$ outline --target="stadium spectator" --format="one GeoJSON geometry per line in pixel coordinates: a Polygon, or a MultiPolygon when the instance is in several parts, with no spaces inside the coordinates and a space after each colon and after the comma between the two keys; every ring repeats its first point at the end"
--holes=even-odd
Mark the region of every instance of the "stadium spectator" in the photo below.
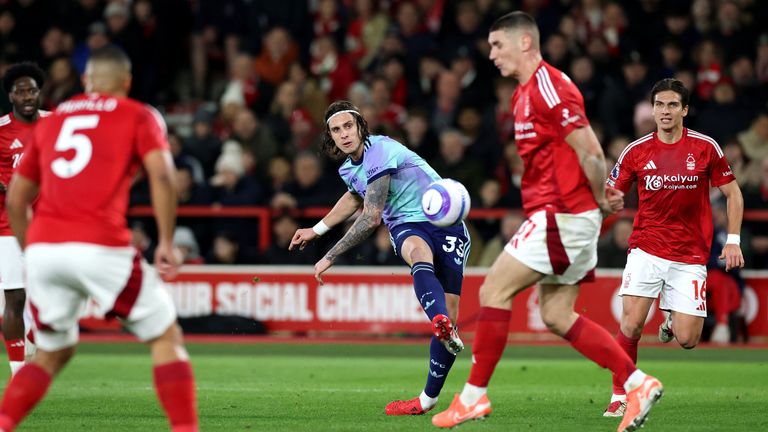
{"type": "Polygon", "coordinates": [[[417,70],[408,75],[408,101],[410,105],[424,109],[428,107],[429,102],[435,97],[438,79],[441,72],[445,70],[445,66],[434,52],[429,52],[424,54],[419,60],[417,70]]]}
{"type": "Polygon", "coordinates": [[[510,212],[501,219],[500,228],[497,234],[486,242],[482,250],[477,266],[486,268],[491,267],[499,255],[502,253],[505,246],[513,237],[525,220],[523,216],[517,212],[510,212]]]}
{"type": "Polygon", "coordinates": [[[754,114],[743,102],[737,99],[734,87],[730,78],[724,78],[713,87],[711,100],[704,109],[700,110],[696,125],[702,132],[707,134],[717,141],[724,142],[728,138],[735,135],[748,127],[754,114]]]}
{"type": "Polygon", "coordinates": [[[85,71],[86,62],[93,51],[103,48],[110,44],[107,26],[102,22],[95,22],[88,27],[88,36],[86,40],[75,46],[74,51],[72,54],[72,61],[79,74],[82,75],[85,71]]]}
{"type": "Polygon", "coordinates": [[[410,149],[417,153],[425,160],[431,160],[437,155],[438,149],[438,139],[430,126],[428,119],[428,113],[421,108],[414,108],[408,113],[406,122],[404,126],[405,137],[404,144],[410,149]]]}
{"type": "Polygon", "coordinates": [[[309,112],[300,105],[300,96],[298,87],[292,81],[286,81],[279,85],[269,113],[264,122],[272,133],[280,148],[280,152],[284,154],[293,155],[308,148],[316,140],[317,128],[309,112]]]}
{"type": "Polygon", "coordinates": [[[314,153],[305,151],[298,154],[293,161],[292,176],[293,180],[286,182],[281,192],[276,193],[271,202],[271,206],[275,209],[317,207],[328,206],[334,204],[337,190],[328,187],[323,177],[323,171],[322,160],[314,153]]]}
{"type": "Polygon", "coordinates": [[[78,74],[68,57],[62,56],[53,60],[48,69],[48,74],[49,78],[48,85],[42,89],[42,96],[46,109],[53,109],[60,103],[81,92],[82,88],[78,74]]]}
{"type": "Polygon", "coordinates": [[[205,262],[200,255],[200,249],[194,233],[189,227],[183,226],[177,226],[173,236],[173,244],[181,253],[181,264],[202,264],[205,262]]]}
{"type": "MultiPolygon", "coordinates": [[[[12,112],[0,118],[0,197],[5,198],[12,177],[24,155],[24,151],[34,140],[33,133],[35,126],[41,118],[48,117],[49,113],[41,110],[41,90],[45,83],[45,74],[35,63],[26,62],[11,65],[2,77],[2,88],[7,95],[12,105],[12,112]]],[[[25,355],[34,353],[34,345],[27,336],[27,332],[32,330],[31,316],[25,316],[26,286],[23,254],[11,230],[8,210],[4,198],[0,204],[0,287],[4,292],[4,303],[2,331],[12,376],[24,365],[25,355]]]]}
{"type": "Polygon", "coordinates": [[[157,277],[172,278],[178,272],[178,255],[172,244],[176,210],[174,171],[164,137],[164,123],[155,111],[126,97],[130,88],[130,61],[124,52],[113,46],[91,52],[86,69],[85,88],[88,93],[62,105],[39,127],[14,177],[8,197],[9,218],[20,246],[25,247],[29,300],[35,311],[35,338],[38,348],[31,362],[21,368],[6,387],[0,409],[0,429],[12,431],[44,397],[53,380],[73,356],[78,339],[78,317],[89,298],[93,298],[103,314],[118,316],[139,339],[148,343],[151,353],[155,390],[172,429],[198,431],[194,377],[171,299],[157,277]],[[140,166],[144,167],[152,184],[153,200],[160,240],[155,252],[156,273],[130,245],[130,235],[125,218],[128,188],[134,174],[140,166]],[[59,158],[55,147],[69,126],[88,130],[88,153],[78,144],[71,160],[59,158]],[[123,291],[135,282],[137,293],[126,303],[123,291]],[[29,207],[36,198],[36,210],[30,221],[29,207]]]}
{"type": "Polygon", "coordinates": [[[308,70],[299,62],[293,62],[289,69],[288,80],[297,86],[300,96],[300,105],[305,108],[310,113],[315,124],[322,124],[323,117],[325,108],[327,104],[325,95],[319,87],[317,82],[309,76],[308,70]]]}
{"type": "Polygon", "coordinates": [[[374,232],[372,241],[362,243],[349,251],[338,263],[348,265],[387,266],[402,266],[402,259],[397,256],[393,248],[388,229],[385,225],[380,225],[374,232]]]}
{"type": "Polygon", "coordinates": [[[240,243],[239,239],[240,237],[228,231],[222,231],[215,236],[212,243],[213,245],[209,253],[206,258],[206,262],[210,264],[230,265],[245,264],[256,262],[245,250],[240,243]]]}
{"type": "MultiPolygon", "coordinates": [[[[732,137],[725,141],[722,147],[723,152],[726,157],[739,185],[743,190],[759,184],[759,166],[750,163],[744,152],[741,144],[736,138],[732,137]]],[[[749,207],[746,203],[746,189],[745,192],[745,207],[749,207]]]]}
{"type": "MultiPolygon", "coordinates": [[[[726,272],[726,265],[719,258],[727,242],[728,226],[727,208],[723,202],[719,200],[712,203],[714,233],[713,234],[711,251],[707,265],[707,286],[706,295],[708,315],[705,321],[703,333],[709,333],[706,338],[702,334],[702,339],[721,344],[729,343],[737,338],[739,331],[737,323],[744,318],[739,316],[743,291],[745,287],[745,283],[741,275],[740,269],[731,269],[726,272]]],[[[746,236],[745,240],[744,257],[746,262],[750,260],[748,247],[750,238],[746,236]]]]}
{"type": "Polygon", "coordinates": [[[343,254],[359,244],[377,229],[383,219],[389,231],[397,253],[411,268],[416,296],[431,322],[432,339],[430,346],[429,372],[425,388],[418,397],[408,400],[396,400],[385,406],[386,415],[422,415],[433,408],[457,355],[464,347],[455,328],[465,260],[471,244],[464,223],[442,228],[437,227],[428,222],[421,209],[421,194],[428,184],[439,178],[438,174],[419,156],[389,137],[369,134],[365,118],[355,106],[346,101],[331,103],[326,113],[326,129],[322,149],[331,158],[344,160],[339,172],[348,189],[328,214],[312,228],[297,229],[288,249],[304,249],[307,244],[349,218],[362,207],[362,211],[344,235],[315,265],[315,278],[322,284],[322,276],[343,254]]]}
{"type": "Polygon", "coordinates": [[[173,131],[168,131],[167,136],[172,157],[176,167],[185,166],[189,168],[193,176],[193,181],[198,184],[202,184],[205,183],[206,179],[201,163],[195,157],[188,153],[186,151],[184,144],[178,134],[173,131]]]}
{"type": "Polygon", "coordinates": [[[755,163],[759,164],[761,160],[768,158],[768,111],[761,111],[752,121],[750,127],[738,134],[738,139],[744,150],[745,155],[755,163]]]}
{"type": "MultiPolygon", "coordinates": [[[[744,266],[744,259],[739,245],[743,207],[742,194],[720,146],[711,138],[683,126],[688,109],[689,92],[679,80],[663,79],[655,84],[650,95],[657,131],[633,142],[621,154],[608,179],[608,185],[627,193],[636,180],[640,202],[629,244],[630,249],[623,275],[624,282],[619,292],[622,297],[621,325],[615,339],[636,362],[639,339],[649,311],[656,298],[660,298],[660,309],[669,312],[659,330],[659,338],[664,344],[675,339],[684,349],[692,349],[698,344],[706,315],[706,267],[712,242],[712,218],[709,195],[710,186],[718,188],[727,199],[728,213],[727,229],[728,241],[719,258],[724,259],[726,271],[744,266]],[[685,175],[694,172],[698,175],[685,175]]],[[[619,416],[626,406],[627,396],[621,379],[614,376],[612,398],[603,416],[619,416]]]]}
{"type": "Polygon", "coordinates": [[[301,265],[312,265],[317,259],[317,245],[314,243],[309,245],[302,250],[297,252],[290,251],[289,246],[295,232],[299,229],[299,225],[296,219],[287,212],[278,212],[272,219],[272,240],[268,249],[264,252],[262,260],[264,264],[301,265]]]}
{"type": "Polygon", "coordinates": [[[246,176],[242,148],[235,142],[229,141],[224,144],[221,154],[216,162],[216,174],[210,179],[210,183],[213,188],[212,194],[214,203],[224,206],[245,206],[262,204],[265,200],[264,192],[256,179],[250,176],[246,176]]]}
{"type": "Polygon", "coordinates": [[[610,232],[598,245],[598,267],[603,268],[616,268],[623,269],[627,261],[627,254],[629,250],[629,243],[628,241],[633,230],[632,221],[631,219],[622,218],[615,221],[610,232]]]}
{"type": "Polygon", "coordinates": [[[254,113],[254,112],[248,109],[242,109],[237,112],[232,120],[230,140],[239,144],[242,149],[250,151],[255,159],[256,167],[260,170],[265,169],[269,160],[278,153],[280,147],[268,125],[261,122],[254,113]]]}
{"type": "Polygon", "coordinates": [[[379,2],[372,0],[355,0],[352,4],[351,14],[352,18],[349,25],[345,40],[345,47],[349,55],[351,61],[356,65],[359,70],[366,70],[377,53],[384,38],[389,21],[388,16],[379,9],[379,2]]]}
{"type": "Polygon", "coordinates": [[[259,114],[264,114],[269,108],[274,91],[274,87],[260,76],[254,65],[252,57],[246,53],[238,53],[232,60],[230,71],[230,78],[222,95],[220,101],[222,108],[231,105],[240,108],[244,107],[253,110],[259,114]]]}
{"type": "Polygon", "coordinates": [[[295,42],[291,40],[290,34],[283,27],[275,27],[268,32],[264,38],[264,44],[259,55],[255,58],[255,71],[264,81],[274,87],[279,86],[287,77],[290,65],[296,61],[299,55],[298,46],[295,42]]]}
{"type": "Polygon", "coordinates": [[[458,181],[464,185],[470,193],[472,200],[477,200],[480,187],[485,177],[485,171],[481,162],[477,159],[465,157],[469,143],[467,137],[461,132],[455,129],[446,129],[439,135],[439,152],[437,157],[429,162],[439,175],[445,178],[450,178],[458,181]]]}
{"type": "MultiPolygon", "coordinates": [[[[585,55],[581,55],[574,58],[570,65],[569,73],[571,78],[578,87],[584,98],[584,102],[587,116],[592,117],[596,116],[598,111],[598,102],[602,93],[602,84],[600,79],[596,74],[594,63],[590,57],[585,55]]],[[[499,98],[500,103],[503,100],[499,98]]]]}
{"type": "Polygon", "coordinates": [[[206,178],[213,176],[216,160],[221,152],[222,144],[221,140],[215,135],[213,128],[214,115],[205,107],[201,107],[194,113],[192,128],[192,135],[186,141],[190,154],[196,158],[201,164],[206,178]]]}
{"type": "Polygon", "coordinates": [[[431,112],[430,122],[435,132],[439,134],[448,128],[452,128],[455,123],[456,118],[460,104],[461,85],[459,76],[454,72],[449,70],[445,70],[440,72],[437,79],[435,95],[429,108],[431,112]]]}
{"type": "Polygon", "coordinates": [[[476,329],[470,376],[461,393],[456,395],[449,408],[433,417],[431,422],[437,427],[448,428],[490,414],[492,409],[486,394],[489,381],[506,345],[512,299],[517,293],[537,282],[541,316],[550,331],[563,337],[577,350],[600,365],[623,377],[632,404],[618,429],[639,428],[662,391],[661,382],[640,371],[605,329],[574,311],[579,282],[593,269],[597,261],[596,250],[602,211],[610,214],[622,209],[621,193],[605,189],[602,181],[605,170],[602,150],[584,115],[583,101],[575,85],[560,72],[542,60],[538,26],[530,15],[517,11],[502,16],[491,27],[488,38],[491,48],[490,58],[504,76],[512,76],[520,82],[513,97],[516,129],[516,141],[526,165],[523,177],[524,210],[529,219],[523,224],[513,240],[498,257],[480,289],[480,310],[476,329]],[[560,241],[552,241],[547,232],[559,231],[560,241]],[[559,209],[567,223],[561,223],[553,208],[559,209]],[[561,168],[583,165],[579,170],[561,168]]]}
{"type": "Polygon", "coordinates": [[[391,103],[404,107],[407,103],[407,83],[403,61],[399,56],[394,55],[383,60],[380,69],[381,69],[380,73],[387,81],[392,90],[391,99],[391,103]]]}
{"type": "Polygon", "coordinates": [[[328,100],[335,100],[343,98],[347,96],[349,87],[357,78],[359,74],[344,52],[339,52],[333,39],[328,35],[318,37],[313,41],[311,52],[312,54],[310,68],[313,74],[318,80],[320,88],[324,93],[328,100]]]}
{"type": "Polygon", "coordinates": [[[648,67],[638,52],[634,51],[625,56],[621,69],[622,73],[621,78],[609,78],[600,99],[599,110],[601,122],[605,128],[606,135],[610,140],[617,135],[635,136],[633,122],[635,105],[645,98],[650,88],[647,81],[648,67]]]}
{"type": "Polygon", "coordinates": [[[747,188],[744,193],[745,207],[753,209],[764,209],[768,208],[768,157],[759,160],[759,184],[747,188]]]}
{"type": "Polygon", "coordinates": [[[393,89],[390,82],[383,76],[375,76],[371,81],[370,85],[372,105],[379,117],[378,122],[388,134],[401,131],[406,120],[407,113],[404,107],[392,101],[391,95],[393,89]]]}

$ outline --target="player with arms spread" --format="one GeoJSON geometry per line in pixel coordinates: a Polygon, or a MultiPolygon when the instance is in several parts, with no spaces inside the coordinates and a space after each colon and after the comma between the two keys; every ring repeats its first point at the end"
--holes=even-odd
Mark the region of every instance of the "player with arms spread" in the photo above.
{"type": "Polygon", "coordinates": [[[24,307],[26,299],[24,287],[23,262],[22,252],[11,230],[5,207],[5,194],[12,175],[22,158],[25,146],[29,144],[34,126],[41,117],[46,117],[49,113],[39,109],[41,102],[40,93],[45,77],[44,72],[34,63],[25,62],[13,65],[6,71],[2,81],[3,89],[7,92],[13,108],[12,112],[0,118],[0,285],[4,291],[5,303],[2,327],[11,370],[13,375],[23,366],[26,354],[34,352],[34,346],[25,337],[31,329],[31,318],[24,307]]]}
{"type": "Polygon", "coordinates": [[[163,119],[153,109],[126,97],[131,83],[130,60],[119,48],[109,46],[93,52],[88,61],[84,77],[86,93],[62,103],[50,117],[40,122],[10,185],[8,200],[8,213],[14,234],[26,252],[29,301],[35,323],[35,335],[38,348],[32,360],[18,371],[6,388],[0,407],[0,430],[10,432],[41,401],[52,381],[74,354],[78,338],[78,314],[90,296],[107,317],[117,317],[140,339],[148,343],[151,351],[155,388],[173,431],[198,431],[193,374],[176,319],[173,303],[154,270],[130,244],[130,236],[125,217],[132,178],[143,164],[149,179],[159,239],[154,261],[164,277],[173,277],[178,269],[179,256],[172,246],[176,207],[175,176],[163,119]],[[28,220],[28,206],[40,194],[32,219],[28,220]]]}
{"type": "Polygon", "coordinates": [[[513,12],[501,17],[492,25],[488,39],[491,46],[490,57],[503,76],[513,76],[520,82],[512,97],[516,141],[525,168],[521,185],[524,209],[528,218],[493,264],[480,289],[480,310],[473,349],[473,362],[469,378],[460,395],[456,395],[449,409],[432,417],[433,425],[446,428],[488,415],[492,409],[487,394],[489,381],[506,345],[510,320],[512,297],[536,282],[541,316],[550,331],[564,338],[584,356],[617,374],[629,393],[630,405],[619,430],[636,430],[644,421],[650,409],[662,394],[662,385],[658,380],[641,372],[606,330],[574,310],[580,282],[591,273],[597,261],[597,244],[603,213],[611,214],[623,207],[623,193],[612,189],[607,190],[604,183],[605,165],[602,149],[584,114],[583,98],[577,88],[565,74],[543,61],[540,51],[538,29],[534,19],[522,12],[513,12]]]}
{"type": "MultiPolygon", "coordinates": [[[[629,144],[621,154],[607,181],[608,185],[626,192],[637,181],[639,204],[629,245],[629,252],[620,291],[623,309],[620,328],[615,339],[636,362],[639,340],[648,314],[655,299],[660,296],[660,309],[670,312],[658,330],[660,340],[666,343],[676,338],[682,348],[693,349],[699,341],[706,315],[706,268],[712,243],[713,225],[709,194],[710,186],[719,188],[727,199],[728,237],[720,259],[726,259],[726,270],[744,266],[739,236],[743,213],[743,198],[729,164],[720,147],[712,138],[684,127],[683,121],[688,112],[689,92],[679,80],[663,79],[655,84],[651,93],[652,108],[657,130],[629,144]]],[[[612,399],[603,416],[619,416],[624,409],[626,395],[619,379],[614,375],[612,399]]]]}
{"type": "Polygon", "coordinates": [[[315,277],[322,284],[321,275],[332,266],[339,256],[365,239],[377,228],[383,219],[388,228],[395,251],[410,266],[416,295],[424,311],[432,323],[429,370],[425,387],[420,396],[410,400],[396,400],[387,405],[385,411],[387,415],[420,415],[430,410],[436,405],[439,394],[458,353],[464,348],[454,324],[457,319],[463,272],[470,249],[470,239],[464,223],[442,228],[432,225],[423,213],[421,203],[423,193],[429,184],[441,178],[422,158],[390,137],[369,135],[367,123],[356,107],[347,101],[339,101],[331,104],[325,114],[326,128],[322,149],[331,157],[337,159],[346,158],[338,171],[349,189],[326,216],[312,228],[298,229],[288,248],[303,248],[306,244],[352,216],[362,206],[362,212],[346,233],[315,266],[315,277]]]}

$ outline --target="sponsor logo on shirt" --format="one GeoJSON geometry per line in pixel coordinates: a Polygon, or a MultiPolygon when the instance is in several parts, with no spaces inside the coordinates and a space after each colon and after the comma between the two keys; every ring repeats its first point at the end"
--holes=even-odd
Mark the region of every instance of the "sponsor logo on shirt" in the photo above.
{"type": "Polygon", "coordinates": [[[651,191],[657,191],[663,189],[671,190],[684,189],[696,189],[698,186],[699,175],[688,175],[678,174],[676,175],[647,175],[642,178],[645,180],[645,189],[651,191]]]}
{"type": "Polygon", "coordinates": [[[564,127],[571,123],[573,123],[581,119],[581,116],[578,114],[571,115],[568,108],[563,108],[562,113],[563,120],[560,125],[564,127]]]}
{"type": "Polygon", "coordinates": [[[19,139],[14,139],[14,140],[10,146],[10,147],[11,150],[21,148],[25,147],[22,144],[19,139]]]}
{"type": "Polygon", "coordinates": [[[534,129],[534,126],[532,122],[515,122],[515,139],[518,140],[524,139],[533,138],[537,136],[537,134],[534,129]]]}
{"type": "Polygon", "coordinates": [[[653,160],[651,160],[644,166],[643,170],[645,170],[658,169],[653,161],[653,160]]]}

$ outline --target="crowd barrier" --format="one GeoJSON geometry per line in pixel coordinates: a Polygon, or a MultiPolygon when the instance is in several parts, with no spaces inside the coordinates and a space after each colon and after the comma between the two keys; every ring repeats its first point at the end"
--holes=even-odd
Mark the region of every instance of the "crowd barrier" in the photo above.
{"type": "MultiPolygon", "coordinates": [[[[324,276],[325,284],[320,285],[315,281],[312,267],[274,266],[186,266],[175,281],[166,284],[181,318],[236,316],[261,321],[271,333],[374,335],[392,336],[406,334],[425,334],[428,330],[428,321],[415,297],[407,267],[332,267],[324,276]]],[[[595,281],[583,285],[575,308],[612,332],[617,331],[620,313],[620,299],[617,294],[621,281],[621,271],[598,269],[595,281]]],[[[751,337],[762,339],[768,338],[768,271],[745,271],[747,286],[744,295],[743,312],[751,337]]],[[[540,316],[536,291],[528,288],[514,299],[510,333],[531,337],[546,336],[548,332],[540,316]]],[[[459,324],[463,333],[473,332],[479,308],[478,294],[486,269],[468,269],[462,289],[459,324]]],[[[117,323],[107,323],[94,313],[95,308],[89,307],[84,316],[83,325],[94,329],[116,327],[117,323]]],[[[663,317],[655,303],[645,326],[646,334],[655,334],[663,317]]]]}

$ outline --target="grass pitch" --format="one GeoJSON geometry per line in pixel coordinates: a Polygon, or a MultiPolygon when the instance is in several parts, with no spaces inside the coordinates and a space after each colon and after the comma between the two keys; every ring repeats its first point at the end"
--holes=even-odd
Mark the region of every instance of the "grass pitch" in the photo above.
{"type": "MultiPolygon", "coordinates": [[[[431,424],[431,414],[415,417],[388,417],[383,414],[385,404],[393,399],[414,397],[421,391],[426,377],[427,343],[420,345],[309,345],[264,343],[254,344],[189,344],[197,380],[202,431],[437,431],[431,424]]],[[[660,378],[665,385],[665,396],[650,415],[645,431],[768,431],[768,350],[744,349],[692,350],[640,347],[640,367],[660,378]]],[[[488,392],[495,410],[487,420],[461,425],[459,431],[615,431],[620,420],[600,417],[610,397],[610,374],[584,359],[567,346],[509,346],[496,372],[488,392]]],[[[44,402],[23,423],[18,431],[160,431],[169,429],[152,390],[150,360],[143,344],[81,344],[76,357],[55,382],[44,402]]],[[[470,359],[469,351],[463,352],[455,364],[436,410],[444,410],[469,375],[470,359]]]]}

